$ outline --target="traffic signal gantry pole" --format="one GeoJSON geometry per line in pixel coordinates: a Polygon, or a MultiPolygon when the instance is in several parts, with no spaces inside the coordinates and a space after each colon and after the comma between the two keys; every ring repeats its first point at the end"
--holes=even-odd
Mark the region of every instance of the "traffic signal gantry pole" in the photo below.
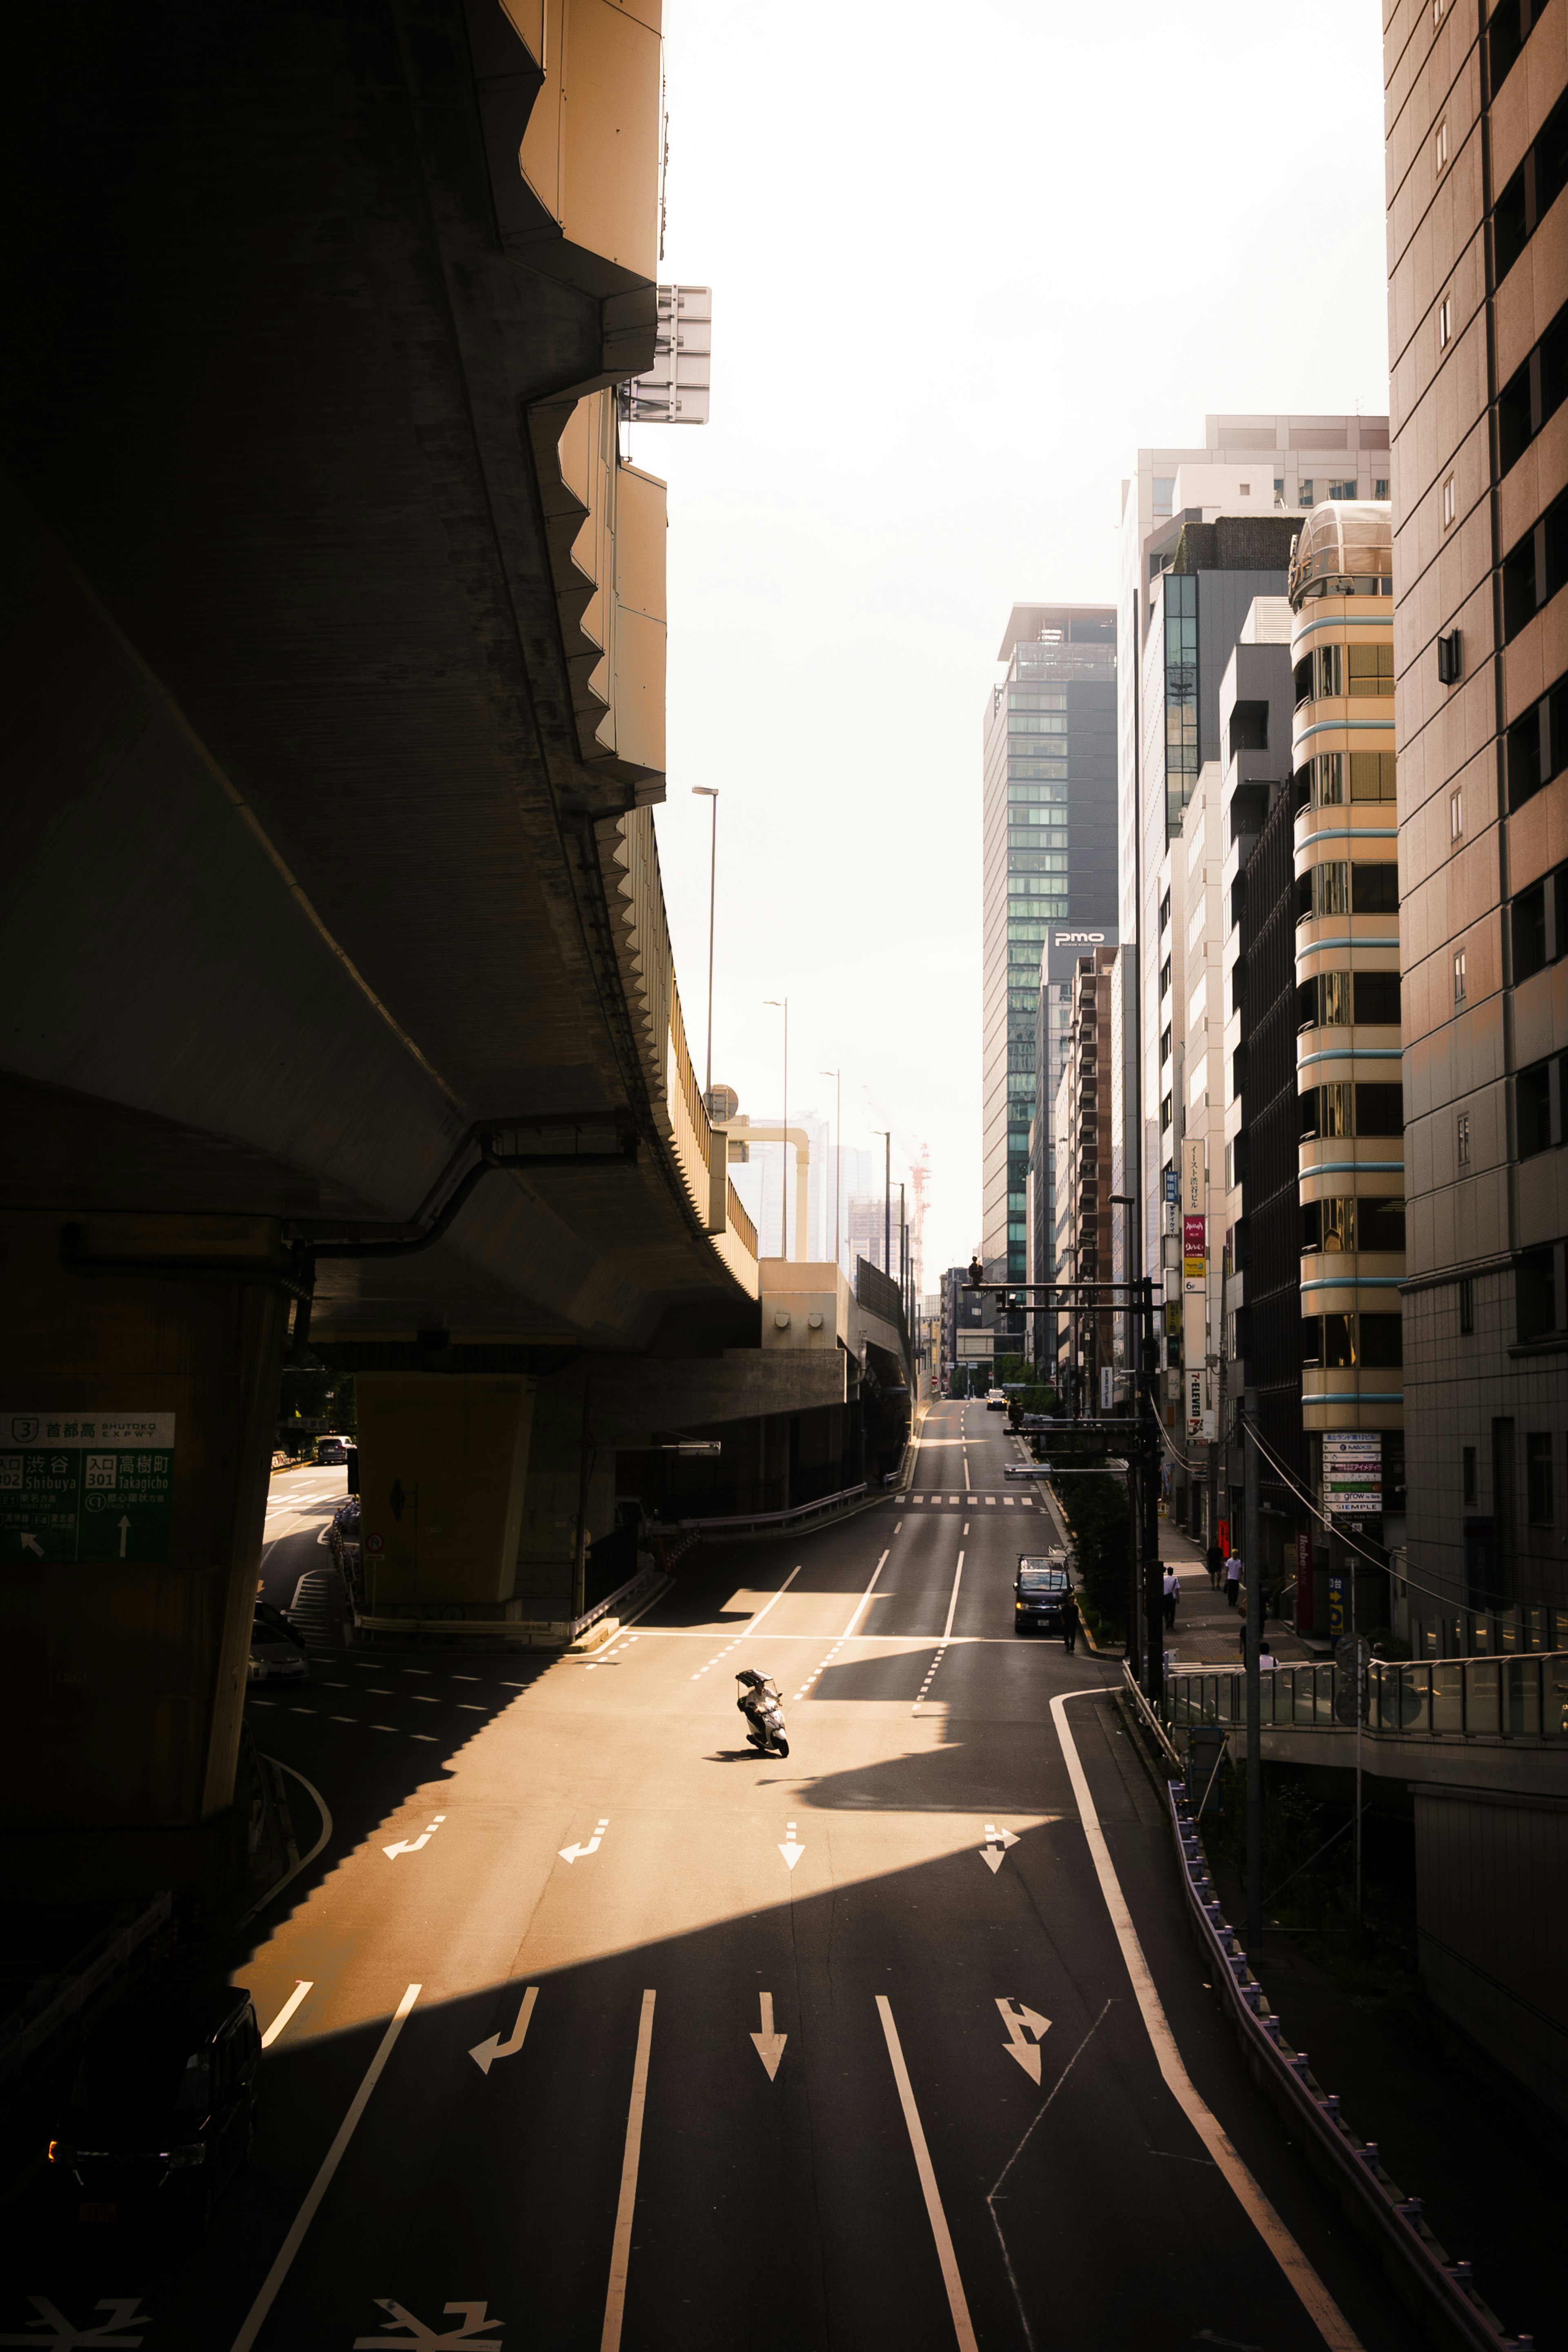
{"type": "Polygon", "coordinates": [[[1125,1654],[1136,1675],[1141,1662],[1143,1686],[1151,1706],[1158,1710],[1164,1698],[1164,1623],[1162,1567],[1157,1542],[1160,1436],[1155,1391],[1158,1360],[1153,1280],[1147,1276],[1119,1281],[987,1282],[979,1260],[971,1263],[966,1288],[1028,1305],[1061,1301],[1078,1308],[1124,1305],[1136,1330],[1138,1412],[1135,1417],[1101,1418],[1101,1427],[1128,1433],[1129,1471],[1133,1481],[1143,1575],[1144,1629],[1143,1659],[1139,1661],[1135,1611],[1129,1611],[1125,1654]]]}

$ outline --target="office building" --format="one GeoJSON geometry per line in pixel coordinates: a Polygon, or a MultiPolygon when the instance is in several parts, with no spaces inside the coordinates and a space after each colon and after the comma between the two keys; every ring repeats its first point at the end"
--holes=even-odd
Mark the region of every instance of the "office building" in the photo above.
{"type": "MultiPolygon", "coordinates": [[[[1078,956],[1066,987],[1071,1018],[1052,1110],[1055,1151],[1055,1255],[1058,1276],[1075,1284],[1111,1280],[1113,1209],[1111,1176],[1111,1052],[1112,982],[1118,954],[1113,943],[1078,956]]],[[[1115,1319],[1108,1306],[1096,1309],[1071,1300],[1050,1320],[1055,1327],[1056,1386],[1088,1410],[1099,1404],[1101,1367],[1113,1364],[1115,1319]]]]}
{"type": "MultiPolygon", "coordinates": [[[[1023,1282],[1029,1275],[1030,1132],[1039,1086],[1036,1064],[1042,967],[1051,928],[1113,924],[1116,906],[1115,797],[1116,621],[1110,606],[1015,605],[998,653],[1006,676],[993,688],[984,726],[983,853],[983,1257],[988,1277],[1023,1282]]],[[[1051,1223],[1049,1154],[1042,1174],[1046,1231],[1051,1223]]],[[[1025,1345],[1021,1315],[1009,1319],[1015,1348],[1025,1345]]]]}
{"type": "MultiPolygon", "coordinates": [[[[1073,990],[1078,962],[1084,954],[1115,947],[1117,933],[1113,923],[1054,925],[1051,928],[1041,961],[1035,1022],[1036,1101],[1029,1133],[1028,1278],[1031,1284],[1049,1281],[1060,1271],[1054,1232],[1059,1212],[1053,1144],[1053,1118],[1058,1088],[1074,1022],[1073,990]]],[[[1030,1318],[1030,1350],[1045,1369],[1054,1357],[1054,1318],[1040,1311],[1030,1318]]],[[[1108,1193],[1119,1189],[1107,1169],[1104,1186],[1108,1193]]]]}
{"type": "Polygon", "coordinates": [[[942,1277],[942,1369],[952,1394],[983,1393],[992,1383],[996,1342],[996,1294],[967,1289],[968,1268],[948,1268],[942,1277]]]}
{"type": "MultiPolygon", "coordinates": [[[[1220,772],[1218,686],[1255,597],[1284,595],[1291,545],[1303,512],[1322,499],[1387,497],[1387,420],[1380,416],[1208,416],[1203,447],[1142,448],[1122,490],[1117,698],[1119,939],[1136,945],[1136,970],[1124,980],[1113,1048],[1118,1072],[1113,1109],[1116,1191],[1138,1195],[1142,1265],[1159,1267],[1165,1172],[1173,1171],[1185,1122],[1183,1070],[1159,1049],[1167,1031],[1176,1045],[1182,1005],[1162,983],[1163,967],[1179,982],[1183,942],[1171,942],[1160,918],[1161,870],[1206,762],[1220,772]]],[[[1178,1401],[1173,1387],[1166,1409],[1174,1428],[1178,1401]]]]}
{"type": "Polygon", "coordinates": [[[1568,59],[1557,11],[1513,4],[1478,12],[1404,4],[1385,12],[1397,720],[1407,1186],[1404,1366],[1408,1482],[1407,1581],[1396,1612],[1418,1655],[1568,1646],[1568,1160],[1563,1054],[1568,1046],[1568,59]]]}

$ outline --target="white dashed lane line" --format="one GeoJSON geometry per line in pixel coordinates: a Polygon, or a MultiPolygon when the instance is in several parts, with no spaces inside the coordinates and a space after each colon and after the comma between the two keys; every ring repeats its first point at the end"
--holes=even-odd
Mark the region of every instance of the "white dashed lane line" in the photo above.
{"type": "Polygon", "coordinates": [[[751,1617],[735,1638],[689,1677],[695,1682],[703,1676],[753,1634],[757,1627],[783,1596],[800,1571],[801,1564],[797,1564],[779,1588],[760,1611],[751,1617]]]}
{"type": "Polygon", "coordinates": [[[890,1553],[884,1549],[864,1593],[860,1598],[844,1630],[822,1661],[794,1695],[791,1703],[808,1695],[812,1685],[852,1633],[862,1611],[870,1601],[878,1579],[890,1553]]]}
{"type": "Polygon", "coordinates": [[[951,1638],[957,1597],[964,1567],[965,1554],[959,1552],[943,1636],[912,1708],[912,1715],[918,1715],[920,1707],[941,1664],[951,1638]]]}

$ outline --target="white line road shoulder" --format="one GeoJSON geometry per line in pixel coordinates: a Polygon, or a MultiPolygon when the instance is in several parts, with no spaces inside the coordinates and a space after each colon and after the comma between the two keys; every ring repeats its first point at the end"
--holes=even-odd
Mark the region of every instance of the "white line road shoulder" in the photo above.
{"type": "Polygon", "coordinates": [[[1360,2341],[1190,2079],[1160,2001],[1111,1858],[1065,1711],[1069,1698],[1107,1696],[1103,1688],[1058,1695],[1050,1703],[1098,1880],[1163,2079],[1271,2253],[1331,2352],[1362,2352],[1360,2341]]]}

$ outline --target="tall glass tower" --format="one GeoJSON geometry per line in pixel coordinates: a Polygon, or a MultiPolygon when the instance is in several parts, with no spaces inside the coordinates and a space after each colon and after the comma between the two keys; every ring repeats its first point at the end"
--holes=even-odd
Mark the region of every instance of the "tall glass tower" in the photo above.
{"type": "MultiPolygon", "coordinates": [[[[1037,1072],[1037,1030],[1051,927],[1112,927],[1116,920],[1116,617],[1112,606],[1015,606],[998,654],[1006,677],[992,691],[984,734],[983,846],[984,940],[983,1255],[988,1279],[1027,1279],[1030,1127],[1039,1103],[1043,1130],[1050,1131],[1049,1069],[1037,1072]]],[[[1046,1231],[1054,1227],[1050,1160],[1044,1170],[1046,1231]]],[[[1021,1317],[1010,1322],[1019,1349],[1024,1345],[1021,1317]]]]}

